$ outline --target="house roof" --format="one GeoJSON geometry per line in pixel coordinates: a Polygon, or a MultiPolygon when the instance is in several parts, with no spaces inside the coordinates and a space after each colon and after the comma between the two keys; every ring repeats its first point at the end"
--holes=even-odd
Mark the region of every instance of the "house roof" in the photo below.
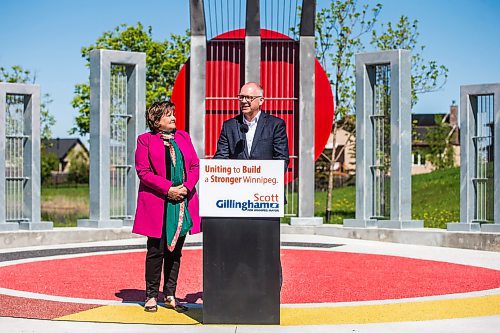
{"type": "Polygon", "coordinates": [[[63,160],[67,155],[72,148],[78,144],[82,146],[84,150],[88,152],[87,148],[83,144],[80,139],[76,138],[55,138],[57,139],[41,140],[45,148],[47,153],[54,153],[59,160],[63,160]]]}
{"type": "MultiPolygon", "coordinates": [[[[412,124],[414,125],[412,129],[412,144],[415,146],[427,146],[426,138],[430,128],[437,126],[435,119],[436,115],[444,117],[444,122],[449,124],[450,120],[449,114],[412,114],[412,124]]],[[[459,145],[459,138],[458,134],[459,128],[454,128],[449,130],[457,131],[455,135],[451,137],[451,143],[455,145],[459,145]]]]}
{"type": "Polygon", "coordinates": [[[445,122],[449,122],[449,117],[447,117],[446,118],[447,114],[412,114],[412,123],[415,123],[416,126],[434,126],[436,125],[435,120],[435,116],[438,115],[445,117],[445,121],[445,122]]]}

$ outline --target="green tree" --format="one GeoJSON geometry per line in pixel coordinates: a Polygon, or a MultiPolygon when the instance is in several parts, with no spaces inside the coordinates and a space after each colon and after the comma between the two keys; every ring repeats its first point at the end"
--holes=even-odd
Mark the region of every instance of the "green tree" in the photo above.
{"type": "Polygon", "coordinates": [[[424,140],[429,145],[423,151],[428,161],[437,169],[442,169],[454,167],[454,153],[453,146],[450,141],[450,138],[454,130],[449,123],[445,122],[443,115],[435,115],[435,122],[436,126],[429,128],[424,138],[419,138],[424,140]]]}
{"type": "Polygon", "coordinates": [[[331,0],[328,7],[320,9],[316,16],[316,56],[328,73],[334,94],[335,104],[335,118],[332,130],[333,136],[333,148],[330,157],[324,155],[330,163],[328,182],[328,189],[326,211],[326,222],[330,220],[332,209],[332,192],[334,185],[334,166],[343,152],[342,150],[336,152],[336,136],[339,129],[346,129],[354,136],[354,116],[353,116],[355,96],[354,55],[363,50],[362,37],[372,31],[382,7],[381,3],[371,6],[367,4],[359,5],[357,0],[331,0]]]}
{"type": "Polygon", "coordinates": [[[42,184],[46,184],[51,178],[52,172],[53,171],[57,170],[59,165],[59,161],[55,153],[50,153],[46,152],[46,147],[42,145],[41,152],[42,150],[41,159],[41,180],[42,184]]]}
{"type": "MultiPolygon", "coordinates": [[[[146,53],[146,103],[148,108],[155,101],[167,98],[171,95],[174,82],[181,67],[187,60],[190,52],[190,44],[188,32],[183,35],[171,34],[169,38],[163,41],[157,41],[153,40],[152,26],[145,29],[140,22],[134,26],[120,25],[109,31],[105,32],[97,39],[95,43],[81,49],[82,57],[86,59],[88,68],[90,51],[94,49],[103,49],[140,52],[146,53]]],[[[73,108],[77,110],[78,114],[75,119],[75,123],[70,132],[71,134],[78,133],[82,136],[89,133],[90,95],[90,90],[88,82],[75,85],[75,93],[72,102],[73,108]]]]}
{"type": "Polygon", "coordinates": [[[87,184],[89,180],[89,160],[87,154],[82,150],[77,151],[72,151],[68,157],[69,162],[68,179],[69,182],[77,184],[81,184],[83,183],[87,184]]]}
{"type": "Polygon", "coordinates": [[[418,28],[418,20],[411,21],[407,16],[402,15],[397,23],[393,24],[390,22],[386,25],[382,24],[381,27],[386,30],[379,34],[373,29],[371,44],[382,50],[401,49],[412,50],[412,56],[411,80],[412,88],[412,107],[418,102],[418,95],[438,90],[444,86],[447,80],[448,74],[448,69],[443,65],[438,64],[435,60],[425,60],[422,54],[426,46],[420,44],[418,40],[419,35],[418,28]]]}
{"type": "MultiPolygon", "coordinates": [[[[36,84],[36,74],[32,74],[30,70],[23,69],[21,66],[13,66],[9,69],[0,66],[0,82],[15,83],[36,84]]],[[[52,136],[52,128],[55,124],[56,121],[54,116],[49,112],[49,106],[53,101],[48,93],[44,93],[42,97],[40,111],[40,121],[41,139],[50,139],[52,136]]]]}

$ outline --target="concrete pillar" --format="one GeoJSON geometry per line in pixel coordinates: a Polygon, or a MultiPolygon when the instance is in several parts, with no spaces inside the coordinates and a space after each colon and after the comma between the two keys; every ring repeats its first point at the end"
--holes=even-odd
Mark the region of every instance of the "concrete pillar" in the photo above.
{"type": "Polygon", "coordinates": [[[37,85],[9,83],[0,83],[0,231],[6,231],[22,229],[25,230],[48,230],[53,228],[53,222],[41,221],[41,212],[40,201],[41,197],[40,154],[40,110],[41,102],[40,87],[37,85]],[[22,215],[14,218],[18,220],[7,220],[6,209],[6,202],[7,198],[6,187],[6,143],[7,139],[6,122],[6,109],[7,95],[20,95],[24,96],[23,118],[23,134],[19,133],[14,135],[17,139],[23,140],[23,154],[15,157],[22,158],[23,169],[22,176],[18,176],[14,177],[13,181],[18,181],[22,180],[22,197],[16,199],[22,201],[22,215]]]}
{"type": "Polygon", "coordinates": [[[256,82],[260,83],[261,48],[260,25],[260,0],[247,0],[246,3],[245,40],[245,82],[256,82]]]}
{"type": "Polygon", "coordinates": [[[90,218],[77,221],[79,227],[110,228],[122,227],[124,224],[131,225],[137,199],[138,181],[134,167],[134,155],[137,135],[145,130],[145,103],[146,89],[145,85],[146,57],[145,53],[104,50],[92,50],[90,54],[90,102],[91,106],[90,119],[90,218]],[[127,73],[127,172],[127,218],[110,218],[110,107],[111,99],[110,92],[111,64],[125,65],[127,73]]]}
{"type": "Polygon", "coordinates": [[[304,0],[302,6],[302,12],[300,28],[299,47],[299,139],[299,172],[298,217],[291,217],[291,225],[319,225],[323,224],[323,217],[314,217],[315,174],[314,159],[315,145],[314,141],[315,123],[315,39],[315,14],[316,0],[304,0]]]}
{"type": "Polygon", "coordinates": [[[493,121],[492,128],[494,168],[493,173],[494,188],[493,193],[486,193],[487,196],[493,195],[493,202],[498,202],[500,195],[500,151],[500,83],[495,84],[487,84],[467,85],[461,86],[460,93],[460,164],[460,223],[448,223],[446,228],[450,231],[467,231],[500,232],[500,204],[493,205],[493,213],[494,223],[485,223],[481,224],[477,216],[477,203],[478,195],[476,185],[483,180],[476,175],[478,153],[475,142],[478,138],[477,127],[478,118],[477,113],[479,109],[478,101],[478,97],[489,95],[493,97],[493,121]]]}
{"type": "Polygon", "coordinates": [[[406,50],[393,50],[369,53],[356,54],[356,178],[356,219],[344,219],[344,227],[373,227],[403,229],[408,228],[423,228],[423,221],[411,221],[411,214],[411,71],[411,53],[406,50]],[[390,217],[386,220],[379,219],[374,213],[373,199],[375,194],[374,189],[373,175],[376,165],[374,154],[374,117],[375,105],[373,105],[375,77],[376,65],[390,65],[390,133],[391,137],[390,158],[390,217]]]}

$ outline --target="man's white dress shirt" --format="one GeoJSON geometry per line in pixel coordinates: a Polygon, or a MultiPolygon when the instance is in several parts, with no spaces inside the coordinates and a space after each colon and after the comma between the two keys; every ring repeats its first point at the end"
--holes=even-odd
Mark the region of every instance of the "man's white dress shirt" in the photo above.
{"type": "Polygon", "coordinates": [[[248,155],[250,155],[250,153],[255,134],[256,129],[259,117],[260,117],[261,112],[260,110],[254,118],[253,118],[251,122],[247,121],[245,117],[243,115],[243,122],[247,125],[248,125],[249,130],[246,134],[246,139],[248,155]]]}

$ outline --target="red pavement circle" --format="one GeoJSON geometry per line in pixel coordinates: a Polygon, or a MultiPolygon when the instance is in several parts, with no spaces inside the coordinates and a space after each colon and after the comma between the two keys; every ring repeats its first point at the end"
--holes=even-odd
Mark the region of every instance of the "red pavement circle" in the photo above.
{"type": "MultiPolygon", "coordinates": [[[[238,95],[244,68],[239,56],[244,55],[244,30],[240,29],[227,32],[217,36],[208,42],[207,48],[206,81],[206,95],[210,97],[217,97],[222,99],[206,99],[206,130],[206,155],[211,156],[215,153],[217,140],[223,121],[238,113],[239,107],[236,99],[227,99],[238,95]]],[[[290,155],[298,155],[296,148],[297,139],[293,133],[298,133],[297,126],[298,117],[292,113],[297,104],[289,99],[297,96],[296,72],[298,68],[294,62],[298,54],[298,46],[287,36],[277,32],[261,28],[261,37],[263,42],[262,51],[265,56],[261,62],[261,84],[265,91],[266,101],[263,106],[263,110],[271,112],[286,121],[290,155]]],[[[314,133],[315,145],[315,160],[319,157],[327,142],[330,134],[334,116],[334,100],[327,74],[319,62],[315,59],[315,129],[314,133]]],[[[177,128],[185,129],[188,116],[187,111],[188,107],[189,65],[189,60],[181,69],[175,81],[171,98],[176,107],[177,128]]],[[[298,175],[287,172],[285,176],[285,183],[292,181],[298,175]]]]}
{"type": "MultiPolygon", "coordinates": [[[[365,301],[372,300],[397,299],[468,292],[500,288],[500,271],[464,265],[391,256],[337,252],[335,251],[283,249],[281,255],[284,279],[281,297],[282,304],[365,301]]],[[[43,294],[81,298],[108,300],[139,301],[144,300],[144,266],[145,252],[135,252],[93,255],[64,259],[46,260],[0,267],[0,287],[43,294]]],[[[192,303],[202,301],[202,249],[184,249],[177,296],[183,300],[192,303]]]]}

